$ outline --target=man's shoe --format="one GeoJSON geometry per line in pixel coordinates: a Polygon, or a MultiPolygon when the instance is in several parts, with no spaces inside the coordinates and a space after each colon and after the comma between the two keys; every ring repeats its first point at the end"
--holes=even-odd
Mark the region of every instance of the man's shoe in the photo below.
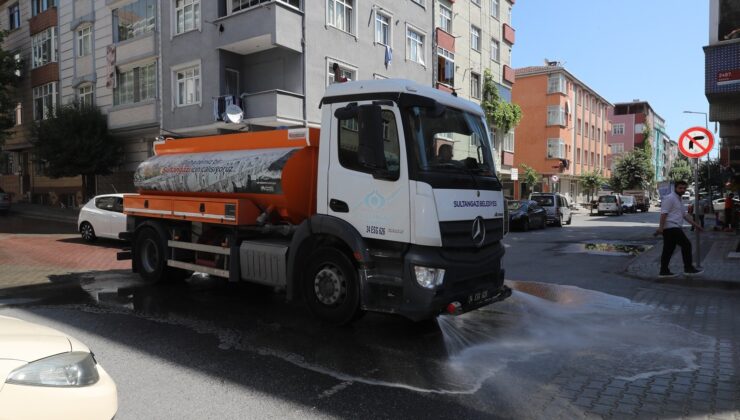
{"type": "Polygon", "coordinates": [[[659,274],[659,277],[662,278],[670,278],[675,277],[678,275],[673,273],[668,270],[661,270],[659,274]]]}
{"type": "Polygon", "coordinates": [[[684,275],[689,276],[699,275],[699,274],[703,273],[703,270],[694,268],[695,267],[690,267],[692,268],[686,269],[684,271],[684,275]]]}

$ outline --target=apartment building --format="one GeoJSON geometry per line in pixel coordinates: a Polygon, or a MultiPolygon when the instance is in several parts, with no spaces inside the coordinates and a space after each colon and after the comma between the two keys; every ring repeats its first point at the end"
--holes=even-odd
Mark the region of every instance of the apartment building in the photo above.
{"type": "Polygon", "coordinates": [[[350,80],[401,77],[429,85],[432,76],[431,69],[431,0],[396,1],[328,0],[306,4],[299,0],[224,0],[204,2],[197,0],[179,0],[172,3],[169,10],[162,10],[162,130],[165,135],[205,135],[244,129],[224,120],[224,109],[229,104],[237,104],[243,109],[245,122],[250,131],[295,126],[320,126],[319,103],[327,86],[337,80],[350,80]],[[334,64],[339,70],[335,76],[334,64]]]}
{"type": "MultiPolygon", "coordinates": [[[[512,98],[511,89],[515,81],[514,70],[510,67],[512,46],[515,42],[515,31],[511,24],[512,9],[515,0],[436,0],[434,4],[435,25],[433,50],[434,54],[433,78],[435,86],[439,89],[455,93],[459,96],[480,103],[482,98],[484,74],[485,70],[490,70],[501,98],[511,103],[512,98]]],[[[514,130],[506,134],[494,129],[491,133],[494,149],[494,164],[503,184],[505,196],[510,197],[514,196],[514,184],[510,177],[514,161],[515,143],[514,130]]],[[[445,142],[455,144],[454,139],[439,139],[440,145],[445,142]]]]}
{"type": "Polygon", "coordinates": [[[723,166],[732,169],[731,181],[734,182],[734,188],[740,188],[740,30],[740,4],[734,0],[710,0],[709,31],[709,44],[704,47],[705,57],[705,94],[709,102],[709,120],[719,123],[719,138],[720,161],[723,166]]]}
{"type": "MultiPolygon", "coordinates": [[[[636,99],[631,102],[621,103],[616,103],[611,110],[608,118],[612,125],[612,130],[608,140],[611,152],[615,157],[621,153],[630,151],[637,147],[642,147],[646,144],[650,144],[652,151],[651,159],[655,175],[654,181],[659,182],[667,179],[670,162],[666,150],[670,140],[665,130],[665,120],[655,112],[648,102],[636,99]],[[650,127],[651,138],[645,139],[644,131],[646,126],[650,127]]],[[[609,169],[613,168],[615,158],[611,158],[609,164],[609,169]]]]}
{"type": "Polygon", "coordinates": [[[587,193],[581,185],[578,177],[585,172],[599,171],[607,178],[611,173],[606,164],[608,151],[607,133],[611,132],[612,126],[607,116],[612,105],[593,89],[575,77],[558,62],[549,61],[545,66],[535,66],[516,69],[516,83],[513,88],[513,101],[521,106],[523,115],[522,120],[517,129],[517,152],[514,156],[514,165],[525,164],[533,168],[543,177],[536,186],[526,186],[521,180],[517,182],[516,198],[524,197],[529,187],[533,187],[535,191],[550,191],[559,192],[569,197],[572,202],[585,202],[587,193]]]}

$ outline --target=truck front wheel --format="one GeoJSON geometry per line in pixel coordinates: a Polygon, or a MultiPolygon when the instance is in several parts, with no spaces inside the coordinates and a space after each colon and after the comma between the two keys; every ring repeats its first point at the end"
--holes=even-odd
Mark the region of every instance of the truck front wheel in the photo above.
{"type": "Polygon", "coordinates": [[[303,290],[309,310],[319,319],[333,325],[346,325],[357,319],[362,313],[360,306],[360,290],[357,270],[347,256],[338,249],[327,247],[316,249],[308,258],[303,285],[303,290]]]}

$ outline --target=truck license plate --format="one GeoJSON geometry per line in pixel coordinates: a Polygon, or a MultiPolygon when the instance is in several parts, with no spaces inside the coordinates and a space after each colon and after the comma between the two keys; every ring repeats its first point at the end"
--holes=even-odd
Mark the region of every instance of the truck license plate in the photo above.
{"type": "Polygon", "coordinates": [[[488,298],[489,294],[488,290],[482,290],[484,291],[477,292],[468,296],[467,302],[468,304],[472,304],[477,303],[488,298]]]}

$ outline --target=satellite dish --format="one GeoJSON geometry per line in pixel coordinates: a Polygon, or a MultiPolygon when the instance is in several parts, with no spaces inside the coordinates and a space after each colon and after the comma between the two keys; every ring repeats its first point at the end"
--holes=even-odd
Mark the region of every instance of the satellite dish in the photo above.
{"type": "Polygon", "coordinates": [[[235,105],[230,105],[226,108],[225,112],[227,120],[232,123],[238,124],[242,122],[244,115],[243,110],[239,106],[235,105]]]}

